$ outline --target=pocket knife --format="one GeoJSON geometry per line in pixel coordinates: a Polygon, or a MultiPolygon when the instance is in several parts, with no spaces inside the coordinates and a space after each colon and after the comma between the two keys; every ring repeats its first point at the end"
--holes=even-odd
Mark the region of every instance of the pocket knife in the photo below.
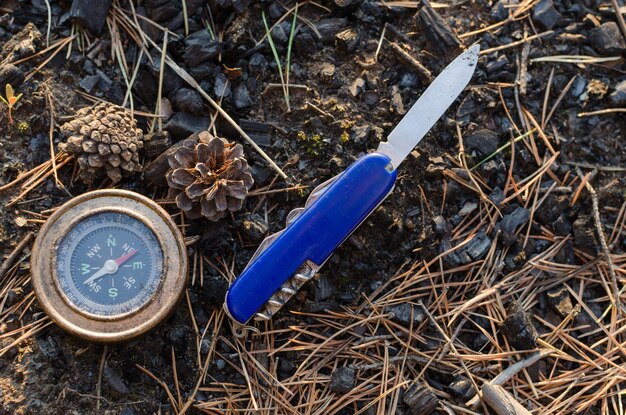
{"type": "Polygon", "coordinates": [[[388,136],[388,141],[380,143],[376,151],[359,158],[343,172],[315,188],[302,208],[295,209],[288,214],[285,228],[280,232],[270,235],[262,242],[244,270],[227,290],[224,306],[229,317],[241,328],[252,320],[267,321],[294,295],[303,284],[312,278],[333,252],[375,209],[393,189],[397,175],[397,168],[459,95],[469,82],[476,68],[480,48],[476,44],[457,57],[432,83],[388,136]]]}

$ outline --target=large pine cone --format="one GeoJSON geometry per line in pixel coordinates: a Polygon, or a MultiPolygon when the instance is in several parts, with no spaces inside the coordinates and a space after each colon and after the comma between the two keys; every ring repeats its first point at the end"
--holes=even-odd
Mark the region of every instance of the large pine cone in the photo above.
{"type": "Polygon", "coordinates": [[[124,176],[142,170],[139,158],[139,151],[143,146],[143,133],[137,126],[136,122],[129,112],[121,108],[105,103],[101,103],[92,108],[88,107],[79,110],[75,119],[63,125],[60,132],[67,137],[67,142],[59,144],[59,148],[68,153],[77,155],[80,170],[79,176],[84,183],[91,184],[100,173],[106,173],[115,184],[124,176]]]}
{"type": "Polygon", "coordinates": [[[253,183],[248,164],[244,156],[242,146],[211,135],[206,132],[201,135],[201,141],[192,148],[183,146],[177,149],[175,153],[168,158],[170,169],[165,176],[170,187],[169,198],[175,198],[177,206],[191,219],[203,216],[212,221],[216,221],[224,217],[228,211],[236,211],[242,208],[245,199],[253,183]]]}

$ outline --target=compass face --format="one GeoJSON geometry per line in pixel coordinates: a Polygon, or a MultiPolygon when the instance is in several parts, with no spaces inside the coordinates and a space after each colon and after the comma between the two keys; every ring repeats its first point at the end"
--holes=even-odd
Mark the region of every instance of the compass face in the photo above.
{"type": "Polygon", "coordinates": [[[116,316],[132,312],[142,307],[153,297],[159,285],[163,271],[163,254],[161,246],[154,233],[141,221],[131,216],[121,213],[106,212],[89,216],[75,225],[62,239],[57,250],[56,259],[56,272],[59,286],[71,304],[83,312],[98,316],[116,316]]]}

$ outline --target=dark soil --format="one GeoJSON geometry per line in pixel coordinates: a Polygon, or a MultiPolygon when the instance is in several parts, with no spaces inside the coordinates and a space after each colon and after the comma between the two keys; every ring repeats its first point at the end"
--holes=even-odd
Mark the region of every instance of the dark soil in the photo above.
{"type": "MultiPolygon", "coordinates": [[[[455,124],[459,124],[470,168],[519,135],[515,128],[526,129],[518,108],[524,107],[541,124],[546,88],[551,85],[547,113],[567,85],[568,89],[543,130],[559,154],[552,169],[560,177],[576,170],[569,162],[601,167],[592,184],[600,193],[602,219],[613,225],[625,199],[626,125],[623,113],[577,117],[579,113],[626,106],[626,47],[619,31],[614,39],[593,27],[616,19],[609,2],[555,0],[551,12],[532,10],[499,28],[469,37],[447,39],[415,17],[416,8],[386,8],[374,1],[326,1],[301,5],[291,60],[289,113],[280,87],[278,71],[268,42],[255,43],[264,36],[262,11],[272,26],[286,11],[281,2],[233,0],[187,1],[189,35],[186,41],[182,3],[145,0],[133,4],[138,13],[171,30],[167,54],[199,82],[229,113],[288,175],[285,181],[220,117],[216,123],[217,134],[243,145],[258,188],[272,184],[274,190],[302,184],[308,188],[249,197],[242,210],[218,222],[191,221],[184,234],[201,238],[189,248],[190,258],[204,258],[203,275],[198,272],[188,290],[189,302],[200,331],[222,304],[228,283],[218,270],[232,267],[235,274],[241,271],[263,237],[243,223],[256,222],[255,230],[267,223],[269,234],[283,229],[288,211],[303,205],[310,189],[339,173],[360,156],[375,149],[429,84],[422,74],[388,45],[395,41],[435,76],[466,46],[478,41],[484,51],[550,29],[554,32],[530,42],[483,55],[471,84],[401,166],[395,191],[321,269],[319,281],[306,285],[277,318],[285,324],[307,324],[290,310],[320,312],[349,306],[381,285],[405,265],[430,260],[450,246],[451,231],[481,198],[443,173],[457,170],[459,147],[455,124]],[[536,58],[557,55],[584,55],[617,58],[605,63],[532,62],[536,58]],[[374,59],[384,25],[389,23],[378,57],[374,59]],[[220,41],[207,37],[207,22],[220,41]]],[[[172,352],[183,400],[190,396],[198,379],[197,338],[185,299],[171,318],[142,339],[106,348],[73,338],[51,324],[0,357],[0,414],[135,414],[174,413],[164,389],[137,367],[145,368],[174,391],[172,352]],[[103,352],[107,354],[98,411],[97,386],[103,352]]],[[[22,95],[9,124],[5,105],[0,110],[0,185],[50,159],[50,97],[56,119],[52,137],[55,152],[61,139],[57,126],[70,119],[78,108],[93,104],[86,94],[121,105],[128,89],[116,57],[112,57],[111,24],[95,34],[82,27],[78,37],[45,64],[50,52],[19,62],[46,48],[47,10],[45,1],[3,2],[0,23],[0,92],[8,82],[22,95]]],[[[29,231],[36,231],[52,209],[70,198],[50,177],[12,206],[3,208],[0,217],[0,252],[8,255],[29,231]]],[[[586,196],[574,206],[556,196],[533,215],[534,227],[546,227],[559,236],[571,235],[577,248],[598,256],[601,248],[594,238],[590,201],[586,196]]],[[[176,141],[211,123],[212,108],[169,68],[165,72],[162,95],[172,106],[164,125],[176,141]]],[[[453,2],[436,10],[457,36],[505,19],[508,1],[453,2]]],[[[153,62],[143,53],[132,92],[135,110],[153,114],[158,88],[160,51],[143,43],[153,62]]],[[[36,302],[10,315],[4,311],[31,293],[30,282],[16,288],[0,275],[0,294],[9,299],[0,310],[0,336],[44,317],[36,302]]],[[[216,341],[217,355],[207,369],[211,381],[244,384],[243,376],[224,360],[240,365],[231,343],[216,341]]],[[[515,230],[530,219],[511,205],[501,213],[514,216],[498,225],[503,237],[497,242],[512,249],[506,266],[513,266],[522,251],[515,230]]],[[[512,155],[509,148],[476,169],[489,189],[504,188],[512,155]]],[[[51,1],[50,45],[72,34],[71,1],[51,1]]],[[[535,134],[536,151],[521,142],[516,144],[516,178],[524,178],[539,167],[534,155],[550,157],[544,142],[535,134]]],[[[141,173],[125,178],[118,186],[162,200],[167,190],[150,186],[141,173]]],[[[134,71],[141,49],[118,22],[116,27],[129,69],[134,71]]],[[[280,58],[287,54],[292,14],[271,32],[280,58]]],[[[91,189],[75,179],[73,163],[59,169],[59,178],[73,196],[91,189]]],[[[494,236],[483,232],[485,245],[475,241],[464,253],[470,261],[483,257],[494,236]]],[[[108,23],[118,14],[132,15],[128,1],[113,1],[108,23]]],[[[162,45],[162,31],[142,19],[140,26],[158,45],[162,45]]],[[[0,193],[2,207],[21,193],[18,184],[0,193]]],[[[204,342],[232,335],[226,322],[219,333],[209,333],[204,342]]],[[[13,275],[27,275],[29,247],[13,275]]],[[[463,255],[453,255],[446,261],[451,267],[466,263],[463,255]]],[[[625,238],[610,247],[616,255],[626,250],[625,238]]],[[[20,337],[19,333],[0,339],[0,349],[20,337]]],[[[152,119],[137,115],[141,127],[147,132],[152,119]]],[[[212,393],[199,391],[196,402],[213,399],[212,393]]],[[[533,312],[544,316],[546,304],[534,304],[533,312]]],[[[111,183],[103,178],[91,188],[109,187],[111,183]]],[[[537,243],[531,256],[546,249],[537,243]]],[[[165,206],[173,214],[179,213],[171,203],[165,206]]],[[[564,255],[563,263],[577,263],[564,255]]]]}

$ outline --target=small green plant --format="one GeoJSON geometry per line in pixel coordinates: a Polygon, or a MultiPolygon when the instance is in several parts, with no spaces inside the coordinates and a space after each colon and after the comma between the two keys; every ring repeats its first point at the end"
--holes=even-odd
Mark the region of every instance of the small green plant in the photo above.
{"type": "Polygon", "coordinates": [[[6,99],[0,94],[0,99],[7,105],[8,111],[9,123],[13,125],[12,112],[15,105],[19,100],[23,94],[21,93],[16,96],[12,87],[10,84],[6,84],[6,99]]]}
{"type": "Polygon", "coordinates": [[[293,16],[288,44],[285,69],[283,72],[283,70],[280,59],[269,28],[264,11],[262,11],[262,19],[265,29],[267,39],[275,61],[278,68],[280,78],[287,109],[287,112],[291,112],[289,86],[289,78],[291,62],[291,54],[293,41],[295,36],[297,15],[298,11],[298,3],[296,3],[293,16]]]}
{"type": "Polygon", "coordinates": [[[321,150],[323,150],[325,143],[321,136],[318,134],[314,134],[309,137],[304,131],[297,131],[297,138],[305,143],[307,153],[314,156],[319,155],[321,150]]]}

